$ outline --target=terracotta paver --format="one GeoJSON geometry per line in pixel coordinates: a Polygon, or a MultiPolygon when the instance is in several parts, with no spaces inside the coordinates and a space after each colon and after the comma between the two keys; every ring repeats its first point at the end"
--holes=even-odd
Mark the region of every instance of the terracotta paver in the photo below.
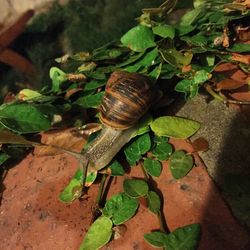
{"type": "MultiPolygon", "coordinates": [[[[77,161],[70,156],[62,155],[36,158],[30,154],[16,166],[9,171],[4,183],[5,189],[0,210],[0,249],[12,250],[31,249],[41,250],[48,249],[52,250],[63,249],[67,250],[78,249],[84,235],[90,224],[91,218],[91,211],[97,191],[97,185],[92,185],[85,200],[81,201],[76,201],[69,205],[62,204],[58,199],[59,194],[77,168],[77,161]]],[[[174,180],[169,171],[168,165],[164,164],[164,170],[160,177],[156,179],[158,187],[161,191],[164,198],[164,213],[170,230],[192,223],[202,223],[202,236],[199,250],[218,250],[245,249],[250,239],[247,231],[241,227],[231,214],[221,197],[213,182],[208,175],[204,166],[199,157],[195,156],[197,166],[185,177],[178,181],[174,180]]],[[[137,215],[126,223],[127,229],[124,237],[110,243],[105,249],[123,250],[127,249],[146,250],[154,249],[143,240],[143,234],[159,228],[157,219],[142,203],[137,215]]],[[[117,178],[113,181],[109,195],[122,191],[122,178],[117,178]]],[[[190,144],[180,140],[171,140],[176,148],[192,151],[190,144]]],[[[133,167],[129,175],[138,177],[143,176],[139,167],[133,167]]]]}

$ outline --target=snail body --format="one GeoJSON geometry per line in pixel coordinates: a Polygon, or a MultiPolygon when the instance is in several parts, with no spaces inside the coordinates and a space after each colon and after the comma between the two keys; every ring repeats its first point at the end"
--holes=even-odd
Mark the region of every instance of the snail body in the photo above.
{"type": "Polygon", "coordinates": [[[83,156],[89,161],[89,171],[98,170],[108,165],[110,162],[123,146],[130,140],[137,129],[136,125],[139,119],[147,112],[155,97],[155,92],[152,86],[149,78],[141,74],[135,73],[131,73],[120,71],[115,71],[110,77],[107,83],[104,96],[100,108],[100,119],[103,125],[103,128],[99,136],[96,138],[85,152],[83,156]]]}

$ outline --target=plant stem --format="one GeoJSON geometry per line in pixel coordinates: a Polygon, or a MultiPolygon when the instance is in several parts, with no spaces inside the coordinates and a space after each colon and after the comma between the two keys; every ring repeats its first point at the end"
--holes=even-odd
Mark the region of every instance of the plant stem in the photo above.
{"type": "Polygon", "coordinates": [[[166,229],[165,228],[165,224],[164,226],[165,222],[164,224],[163,214],[161,210],[157,213],[158,220],[160,225],[160,230],[163,232],[167,233],[166,229]]]}
{"type": "Polygon", "coordinates": [[[103,174],[102,177],[101,182],[99,186],[98,192],[95,203],[92,209],[92,222],[94,222],[101,214],[100,208],[101,206],[101,202],[103,197],[102,197],[103,195],[105,183],[108,175],[107,174],[103,174]]]}
{"type": "Polygon", "coordinates": [[[220,92],[218,93],[215,92],[211,86],[212,85],[206,84],[205,83],[204,87],[208,93],[212,96],[217,100],[221,101],[226,104],[231,104],[246,105],[250,105],[250,102],[248,101],[241,101],[228,99],[224,96],[220,95],[220,92]]]}
{"type": "MultiPolygon", "coordinates": [[[[169,231],[165,222],[164,216],[161,210],[157,213],[158,222],[159,220],[160,229],[162,232],[169,233],[169,231]]],[[[157,193],[155,189],[151,183],[151,179],[147,172],[146,172],[144,168],[141,159],[138,163],[144,175],[144,177],[148,184],[150,188],[150,190],[151,190],[157,193]]]]}
{"type": "Polygon", "coordinates": [[[102,197],[103,193],[106,180],[108,175],[107,174],[103,174],[102,177],[101,182],[99,187],[98,192],[96,199],[96,204],[99,208],[100,204],[102,197]]]}

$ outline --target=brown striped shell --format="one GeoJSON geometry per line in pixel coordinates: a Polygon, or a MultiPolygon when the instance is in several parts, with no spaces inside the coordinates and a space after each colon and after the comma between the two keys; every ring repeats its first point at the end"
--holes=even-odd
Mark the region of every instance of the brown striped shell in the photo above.
{"type": "Polygon", "coordinates": [[[133,126],[147,111],[151,105],[155,97],[155,92],[152,88],[151,82],[149,78],[141,74],[135,73],[131,73],[120,71],[114,71],[111,75],[107,83],[105,92],[100,108],[100,118],[103,124],[109,127],[117,129],[126,129],[133,126]]]}

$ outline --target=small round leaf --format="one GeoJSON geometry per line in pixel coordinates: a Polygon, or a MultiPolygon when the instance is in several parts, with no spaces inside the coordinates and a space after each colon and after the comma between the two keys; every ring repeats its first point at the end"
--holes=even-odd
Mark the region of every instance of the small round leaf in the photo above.
{"type": "Polygon", "coordinates": [[[161,206],[161,202],[160,198],[157,193],[153,191],[149,191],[147,198],[148,202],[148,207],[150,211],[156,214],[158,214],[160,211],[161,206]]]}
{"type": "Polygon", "coordinates": [[[187,175],[187,174],[192,168],[194,163],[191,155],[187,155],[184,151],[175,151],[170,158],[170,169],[172,174],[175,179],[179,179],[187,175]]]}
{"type": "Polygon", "coordinates": [[[160,175],[162,170],[162,166],[160,162],[156,160],[150,159],[152,158],[147,158],[146,160],[145,158],[144,165],[143,163],[144,167],[144,168],[148,174],[152,175],[150,176],[159,177],[160,175]]]}
{"type": "Polygon", "coordinates": [[[148,192],[149,188],[147,183],[143,180],[135,179],[126,179],[123,183],[123,187],[126,194],[131,197],[136,198],[144,196],[148,194],[148,192]]]}
{"type": "Polygon", "coordinates": [[[144,235],[144,239],[151,245],[155,247],[164,247],[166,246],[167,238],[168,237],[167,234],[159,231],[154,231],[156,232],[152,232],[144,235]]]}
{"type": "Polygon", "coordinates": [[[156,145],[156,146],[152,151],[152,153],[157,159],[161,161],[166,160],[169,158],[172,153],[173,149],[171,144],[167,142],[163,142],[156,145]]]}
{"type": "Polygon", "coordinates": [[[100,248],[110,241],[110,240],[112,233],[112,228],[113,224],[111,220],[108,218],[104,216],[102,216],[97,219],[91,226],[88,231],[80,247],[80,250],[96,250],[100,248]]]}
{"type": "Polygon", "coordinates": [[[168,235],[166,243],[166,248],[169,250],[174,250],[178,249],[179,250],[196,250],[199,242],[201,229],[199,224],[191,224],[177,229],[169,234],[168,235]]]}
{"type": "Polygon", "coordinates": [[[130,219],[130,218],[134,216],[139,205],[138,201],[128,196],[124,193],[119,193],[121,194],[114,195],[107,201],[103,210],[103,214],[108,217],[111,217],[113,222],[115,225],[119,225],[130,219]]]}

